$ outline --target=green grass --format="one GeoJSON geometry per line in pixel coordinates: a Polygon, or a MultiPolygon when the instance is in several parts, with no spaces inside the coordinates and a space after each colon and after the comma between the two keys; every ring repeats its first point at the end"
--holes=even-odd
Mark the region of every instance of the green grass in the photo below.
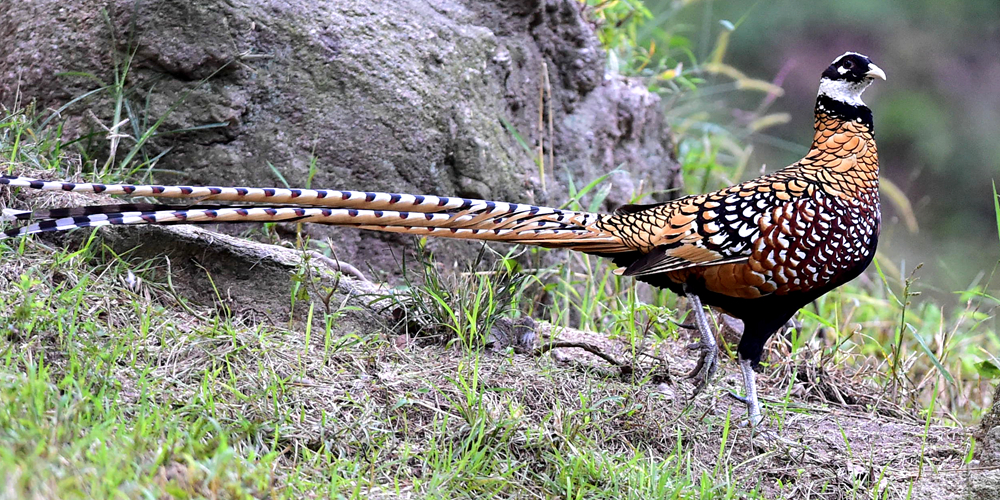
{"type": "MultiPolygon", "coordinates": [[[[169,391],[146,352],[147,346],[186,339],[170,321],[173,313],[162,307],[126,306],[131,295],[112,282],[123,274],[120,265],[94,270],[82,263],[92,257],[93,239],[78,252],[44,251],[40,256],[23,244],[17,249],[3,246],[4,274],[12,286],[0,301],[0,309],[9,313],[0,321],[5,335],[0,352],[3,367],[0,382],[0,449],[0,476],[6,486],[3,496],[23,498],[36,496],[109,498],[119,496],[168,495],[239,496],[267,490],[271,474],[268,466],[276,456],[254,456],[253,460],[236,456],[229,433],[224,432],[204,397],[183,401],[160,397],[169,391]],[[184,480],[176,484],[164,478],[178,476],[184,480]],[[20,268],[19,264],[31,262],[31,267],[20,268]]],[[[225,334],[217,329],[208,335],[225,334]]]]}

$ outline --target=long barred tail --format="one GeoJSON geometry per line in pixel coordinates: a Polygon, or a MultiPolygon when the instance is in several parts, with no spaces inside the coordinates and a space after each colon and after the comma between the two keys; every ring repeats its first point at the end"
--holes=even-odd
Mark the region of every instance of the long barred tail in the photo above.
{"type": "Polygon", "coordinates": [[[352,208],[402,210],[413,212],[435,212],[445,209],[456,209],[469,208],[475,203],[492,203],[499,207],[523,207],[527,205],[452,197],[354,191],[242,187],[180,186],[79,183],[56,181],[45,181],[26,177],[0,176],[0,183],[15,187],[23,187],[46,191],[89,193],[143,197],[195,199],[199,202],[238,202],[319,206],[338,208],[352,208]]]}
{"type": "Polygon", "coordinates": [[[2,220],[31,221],[29,225],[0,232],[0,240],[36,233],[108,225],[236,223],[249,222],[307,222],[354,227],[371,230],[443,237],[511,242],[549,247],[562,247],[590,253],[608,254],[630,251],[617,236],[601,230],[599,224],[611,215],[572,211],[522,204],[462,198],[354,191],[238,187],[171,186],[75,183],[40,180],[22,177],[0,177],[0,184],[50,191],[96,193],[167,198],[193,199],[197,205],[178,207],[147,203],[77,207],[35,211],[5,210],[2,220]],[[218,202],[242,202],[250,205],[236,206],[218,202]]]}

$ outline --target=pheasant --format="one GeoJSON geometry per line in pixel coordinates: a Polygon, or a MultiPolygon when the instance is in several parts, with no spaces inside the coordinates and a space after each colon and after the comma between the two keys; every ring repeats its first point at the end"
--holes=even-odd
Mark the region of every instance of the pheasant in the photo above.
{"type": "Polygon", "coordinates": [[[144,203],[75,207],[33,211],[3,210],[4,221],[26,221],[23,226],[0,233],[0,240],[41,232],[107,225],[266,222],[310,222],[416,235],[496,241],[569,249],[609,258],[619,267],[615,272],[685,296],[691,304],[701,353],[692,377],[699,379],[695,393],[702,391],[718,367],[718,348],[703,305],[713,306],[743,321],[744,331],[737,350],[746,395],[734,397],[746,405],[751,426],[763,420],[754,379],[766,341],[802,307],[860,274],[873,260],[880,230],[877,157],[871,110],[861,101],[862,92],[877,78],[885,80],[885,73],[864,55],[849,52],[837,57],[822,74],[815,109],[815,136],[806,157],[777,172],[714,192],[650,205],[626,205],[607,215],[506,202],[426,195],[310,189],[102,184],[47,181],[15,176],[0,177],[0,184],[34,189],[197,200],[194,205],[178,206],[144,203]]]}

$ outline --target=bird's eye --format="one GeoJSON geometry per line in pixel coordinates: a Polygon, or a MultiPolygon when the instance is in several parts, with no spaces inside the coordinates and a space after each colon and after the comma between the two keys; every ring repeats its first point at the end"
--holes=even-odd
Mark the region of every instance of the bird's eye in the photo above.
{"type": "Polygon", "coordinates": [[[842,63],[842,67],[845,69],[849,70],[854,68],[854,64],[852,60],[847,60],[842,63]]]}

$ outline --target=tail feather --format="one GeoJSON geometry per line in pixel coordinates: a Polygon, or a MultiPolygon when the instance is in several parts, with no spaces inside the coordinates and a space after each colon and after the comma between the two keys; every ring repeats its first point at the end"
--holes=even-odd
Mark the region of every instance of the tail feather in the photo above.
{"type": "Polygon", "coordinates": [[[196,205],[180,207],[148,203],[61,208],[31,212],[11,210],[3,212],[6,220],[35,221],[27,225],[0,233],[0,240],[37,233],[109,225],[237,223],[248,222],[305,222],[354,227],[362,229],[429,236],[509,242],[549,247],[569,248],[590,253],[609,254],[632,251],[618,236],[601,230],[598,223],[612,216],[521,204],[460,198],[352,191],[171,186],[113,185],[52,182],[20,177],[0,177],[0,184],[53,191],[68,191],[173,198],[197,198],[201,201],[267,202],[267,205],[196,205]]]}
{"type": "MultiPolygon", "coordinates": [[[[81,217],[100,214],[110,214],[132,212],[152,212],[160,210],[172,210],[186,208],[190,208],[151,203],[127,203],[123,204],[97,205],[74,207],[55,208],[53,209],[28,211],[22,210],[4,209],[3,214],[0,220],[7,221],[19,221],[53,219],[76,217],[81,217]]],[[[200,204],[196,206],[202,209],[225,208],[225,206],[200,204]]]]}
{"type": "Polygon", "coordinates": [[[531,205],[455,197],[393,193],[312,189],[202,186],[79,183],[56,181],[46,181],[27,177],[13,176],[0,176],[0,185],[28,188],[47,191],[89,193],[143,197],[185,199],[194,199],[198,201],[264,203],[271,205],[286,204],[340,208],[354,208],[392,210],[415,212],[436,212],[455,209],[461,210],[484,206],[506,212],[515,212],[537,208],[531,205]]]}
{"type": "Polygon", "coordinates": [[[96,227],[108,225],[195,224],[257,222],[305,222],[356,227],[367,229],[467,238],[508,241],[516,239],[537,237],[561,239],[570,236],[587,236],[590,231],[554,221],[537,221],[508,228],[501,224],[476,222],[472,216],[453,217],[446,214],[432,214],[382,211],[378,210],[283,207],[232,207],[228,208],[188,208],[167,210],[105,213],[40,220],[29,225],[0,233],[0,239],[43,232],[67,230],[84,227],[96,227]]]}

